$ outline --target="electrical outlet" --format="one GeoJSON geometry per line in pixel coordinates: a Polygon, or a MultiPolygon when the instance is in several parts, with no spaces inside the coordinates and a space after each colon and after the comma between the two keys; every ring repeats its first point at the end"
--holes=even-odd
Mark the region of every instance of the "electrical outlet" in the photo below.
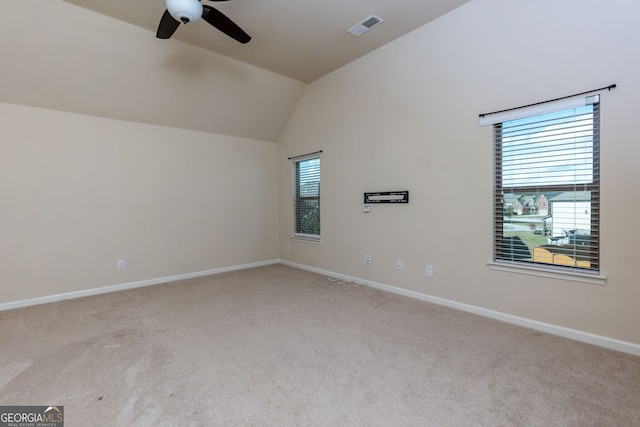
{"type": "Polygon", "coordinates": [[[433,275],[433,266],[429,265],[427,265],[426,268],[426,276],[432,277],[433,275]]]}
{"type": "Polygon", "coordinates": [[[403,260],[397,260],[396,265],[396,269],[399,271],[403,271],[404,269],[403,260]]]}
{"type": "Polygon", "coordinates": [[[286,243],[286,249],[287,251],[291,250],[291,243],[286,243]]]}
{"type": "Polygon", "coordinates": [[[365,264],[370,264],[371,262],[371,255],[365,255],[365,264]]]}
{"type": "Polygon", "coordinates": [[[118,260],[117,263],[117,269],[120,270],[125,269],[125,260],[118,260]]]}

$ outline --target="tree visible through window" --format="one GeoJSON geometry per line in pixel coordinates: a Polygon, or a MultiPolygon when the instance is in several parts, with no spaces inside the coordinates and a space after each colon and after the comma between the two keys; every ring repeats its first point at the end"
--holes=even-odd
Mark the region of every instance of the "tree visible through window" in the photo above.
{"type": "Polygon", "coordinates": [[[318,155],[310,158],[297,159],[293,161],[294,195],[294,236],[315,239],[320,239],[320,159],[318,155]]]}
{"type": "Polygon", "coordinates": [[[494,254],[497,261],[553,265],[599,272],[599,96],[587,98],[585,105],[539,115],[519,118],[494,124],[495,168],[494,254]]]}

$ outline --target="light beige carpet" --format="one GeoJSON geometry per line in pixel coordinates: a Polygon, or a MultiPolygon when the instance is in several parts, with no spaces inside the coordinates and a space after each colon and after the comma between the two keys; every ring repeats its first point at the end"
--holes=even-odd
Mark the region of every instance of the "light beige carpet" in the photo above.
{"type": "Polygon", "coordinates": [[[178,282],[15,310],[0,312],[0,405],[64,405],[66,426],[591,426],[640,426],[640,358],[363,287],[357,288],[328,281],[326,277],[280,265],[275,265],[178,282]]]}

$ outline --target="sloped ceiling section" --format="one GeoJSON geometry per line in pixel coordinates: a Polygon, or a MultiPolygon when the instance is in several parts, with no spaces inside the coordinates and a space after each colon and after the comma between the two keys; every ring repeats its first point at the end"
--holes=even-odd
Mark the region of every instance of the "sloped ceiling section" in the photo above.
{"type": "MultiPolygon", "coordinates": [[[[215,7],[235,21],[253,37],[249,44],[241,45],[202,22],[181,26],[171,37],[307,83],[311,82],[344,65],[413,30],[430,22],[469,1],[464,0],[237,0],[211,3],[207,0],[201,2],[215,7]],[[373,14],[379,16],[385,21],[366,35],[355,37],[348,33],[347,29],[373,14]]],[[[78,5],[155,32],[161,16],[165,9],[165,0],[65,0],[78,5]]]]}
{"type": "Polygon", "coordinates": [[[130,121],[174,127],[274,142],[278,139],[305,87],[305,83],[175,40],[167,40],[160,43],[150,31],[59,0],[6,0],[0,19],[0,72],[3,81],[0,87],[0,102],[5,102],[130,121]]]}

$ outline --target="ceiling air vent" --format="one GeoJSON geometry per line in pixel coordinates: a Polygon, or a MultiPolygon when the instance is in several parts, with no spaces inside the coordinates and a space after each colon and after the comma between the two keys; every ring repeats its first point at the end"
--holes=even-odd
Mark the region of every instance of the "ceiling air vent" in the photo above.
{"type": "Polygon", "coordinates": [[[348,30],[348,32],[355,36],[360,36],[365,32],[383,22],[383,20],[375,15],[371,15],[371,16],[367,18],[363,21],[355,25],[348,30]]]}

